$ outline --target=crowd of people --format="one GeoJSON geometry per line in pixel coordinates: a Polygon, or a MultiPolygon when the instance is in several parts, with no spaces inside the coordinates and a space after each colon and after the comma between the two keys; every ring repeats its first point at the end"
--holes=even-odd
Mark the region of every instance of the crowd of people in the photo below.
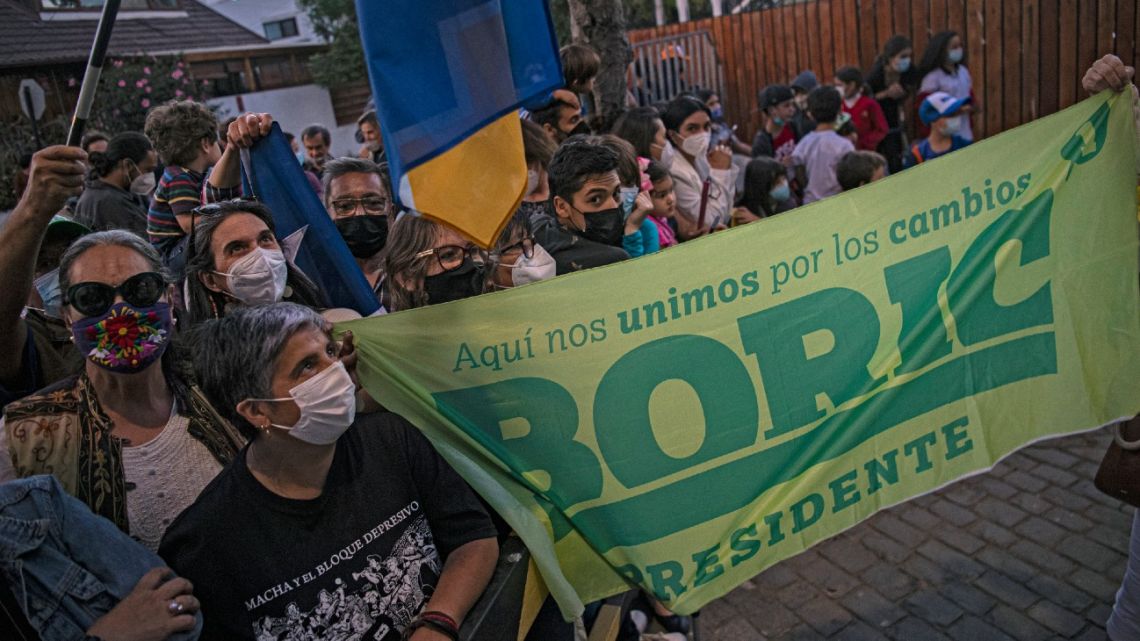
{"type": "MultiPolygon", "coordinates": [[[[175,639],[456,638],[460,624],[489,582],[507,527],[406,420],[387,411],[357,383],[352,335],[334,338],[330,321],[352,316],[331,306],[313,280],[294,265],[269,207],[241,192],[241,153],[271,132],[271,114],[243,114],[222,123],[203,103],[173,100],[150,110],[144,131],[88,136],[81,147],[52,146],[34,154],[19,203],[0,231],[0,377],[0,557],[24,557],[23,566],[0,565],[10,587],[0,587],[0,601],[17,604],[40,639],[175,639]]],[[[811,71],[758,92],[764,123],[750,146],[735,138],[714,91],[696,90],[661,105],[630,106],[607,131],[592,131],[588,97],[600,64],[596,53],[576,44],[563,50],[567,86],[521,118],[528,181],[525,194],[494,246],[485,251],[461,233],[398,207],[390,186],[379,122],[371,110],[358,120],[363,146],[355,157],[333,157],[327,128],[313,124],[291,139],[301,167],[376,297],[381,314],[448,302],[650,254],[727,228],[751,223],[861,186],[970,144],[977,111],[960,36],[935,35],[918,66],[906,38],[892,37],[868,74],[846,66],[823,86],[811,71]],[[910,145],[906,125],[913,112],[927,129],[922,140],[910,145]]],[[[644,597],[622,633],[633,639],[654,619],[667,632],[684,635],[690,623],[644,597]]],[[[574,633],[548,600],[530,638],[569,639],[574,633]]],[[[1129,77],[1118,60],[1105,58],[1087,89],[1120,88],[1129,77]]]]}

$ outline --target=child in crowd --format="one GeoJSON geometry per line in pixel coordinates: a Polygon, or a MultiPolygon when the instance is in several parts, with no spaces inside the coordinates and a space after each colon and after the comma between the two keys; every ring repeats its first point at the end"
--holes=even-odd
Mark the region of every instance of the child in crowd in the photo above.
{"type": "MultiPolygon", "coordinates": [[[[145,132],[166,165],[151,200],[147,218],[147,233],[150,241],[158,250],[165,264],[174,271],[177,278],[181,278],[185,259],[180,248],[180,242],[190,230],[192,210],[201,205],[206,170],[222,158],[222,149],[219,143],[218,122],[213,112],[205,104],[187,100],[171,102],[152,109],[146,117],[145,132]]],[[[240,196],[240,188],[230,193],[222,194],[219,201],[240,196]]]]}
{"type": "Polygon", "coordinates": [[[912,146],[909,153],[904,159],[904,166],[910,167],[941,156],[969,145],[971,141],[959,134],[963,122],[969,121],[961,116],[964,107],[971,101],[969,97],[963,99],[955,98],[944,92],[935,92],[924,99],[919,110],[920,119],[931,129],[929,137],[912,146]]]}
{"type": "MultiPolygon", "coordinates": [[[[923,56],[919,71],[922,78],[919,88],[918,98],[920,101],[926,96],[935,92],[943,92],[958,100],[970,99],[962,113],[962,122],[959,134],[964,140],[972,142],[974,138],[970,117],[975,113],[980,113],[980,108],[973,90],[971,75],[965,64],[966,56],[961,36],[952,30],[937,34],[931,39],[923,56]]],[[[927,133],[921,130],[920,135],[927,133]]]]}
{"type": "Polygon", "coordinates": [[[560,48],[560,55],[566,87],[570,91],[579,96],[583,116],[590,113],[595,80],[600,70],[600,57],[591,47],[580,44],[571,44],[560,48]]]}
{"type": "Polygon", "coordinates": [[[653,208],[648,217],[657,227],[659,245],[661,249],[676,245],[678,241],[672,223],[676,210],[676,200],[673,189],[673,180],[667,168],[660,162],[653,160],[649,160],[646,166],[642,184],[642,190],[648,192],[652,201],[653,208]]]}
{"type": "Polygon", "coordinates": [[[614,151],[618,156],[617,172],[620,182],[620,207],[624,223],[622,246],[631,258],[653,253],[659,250],[658,230],[656,224],[647,218],[653,207],[649,194],[641,190],[641,173],[636,153],[632,144],[612,134],[608,134],[600,137],[600,144],[614,151]]]}
{"type": "Polygon", "coordinates": [[[836,132],[836,122],[841,111],[842,99],[835,86],[821,86],[813,90],[808,96],[808,109],[817,127],[798,143],[792,156],[800,184],[806,184],[803,204],[808,204],[839,193],[841,189],[837,181],[835,171],[838,160],[846,153],[854,150],[854,145],[836,132]]]}
{"type": "Polygon", "coordinates": [[[862,150],[875,151],[888,132],[888,126],[881,107],[878,102],[864,93],[865,82],[861,71],[857,67],[847,66],[838,70],[835,77],[835,84],[843,96],[843,112],[850,115],[858,137],[857,148],[862,150]]]}
{"type": "Polygon", "coordinates": [[[812,70],[804,70],[789,84],[794,96],[795,113],[792,121],[798,137],[802,137],[814,130],[815,124],[809,112],[807,104],[809,93],[820,85],[816,75],[812,70]]]}
{"type": "Polygon", "coordinates": [[[837,179],[843,191],[848,191],[881,179],[887,175],[887,162],[884,156],[876,152],[862,150],[858,150],[847,154],[840,159],[836,169],[837,179]]]}
{"type": "Polygon", "coordinates": [[[795,207],[797,203],[793,194],[783,165],[771,158],[761,157],[752,160],[745,169],[744,193],[741,205],[734,210],[733,221],[734,226],[751,222],[787,211],[795,207]]]}

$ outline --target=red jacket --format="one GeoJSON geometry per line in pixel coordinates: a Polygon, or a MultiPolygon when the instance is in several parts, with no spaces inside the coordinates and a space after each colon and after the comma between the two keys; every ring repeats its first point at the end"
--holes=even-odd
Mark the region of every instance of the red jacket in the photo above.
{"type": "Polygon", "coordinates": [[[875,99],[862,94],[852,107],[848,108],[845,100],[843,104],[843,111],[851,116],[853,124],[858,134],[857,148],[861,150],[876,151],[879,144],[886,136],[889,129],[881,107],[875,99]]]}

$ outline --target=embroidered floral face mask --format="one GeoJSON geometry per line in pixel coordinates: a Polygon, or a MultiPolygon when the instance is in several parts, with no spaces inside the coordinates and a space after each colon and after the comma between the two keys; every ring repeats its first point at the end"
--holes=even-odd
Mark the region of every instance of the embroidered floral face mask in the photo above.
{"type": "Polygon", "coordinates": [[[95,365],[116,373],[133,373],[141,371],[161,357],[169,342],[173,325],[170,304],[160,302],[150,307],[137,308],[125,302],[119,302],[110,307],[103,315],[85,318],[73,324],[72,329],[75,346],[95,365]]]}

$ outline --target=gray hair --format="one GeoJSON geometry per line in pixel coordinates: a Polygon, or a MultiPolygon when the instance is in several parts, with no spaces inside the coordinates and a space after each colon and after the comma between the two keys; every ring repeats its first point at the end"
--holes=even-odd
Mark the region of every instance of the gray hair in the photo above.
{"type": "Polygon", "coordinates": [[[118,246],[130,249],[141,255],[149,264],[151,271],[161,274],[166,282],[171,282],[171,277],[164,267],[157,251],[150,242],[133,233],[123,230],[116,229],[89,234],[74,241],[60,259],[59,272],[59,280],[60,290],[65,297],[72,284],[70,274],[70,270],[74,263],[83,253],[96,246],[118,246]]]}
{"type": "Polygon", "coordinates": [[[327,209],[331,202],[330,189],[332,181],[347,174],[356,173],[375,174],[380,177],[385,192],[389,192],[388,181],[388,174],[386,165],[376,163],[369,159],[348,157],[342,157],[330,161],[325,164],[322,179],[324,203],[327,209]]]}
{"type": "Polygon", "coordinates": [[[326,323],[319,313],[302,305],[282,302],[268,305],[237,308],[222,318],[205,323],[195,330],[194,365],[201,388],[214,408],[250,439],[256,438],[258,431],[236,411],[236,406],[244,400],[269,398],[276,363],[290,338],[299,331],[311,328],[323,328],[326,323]]]}

